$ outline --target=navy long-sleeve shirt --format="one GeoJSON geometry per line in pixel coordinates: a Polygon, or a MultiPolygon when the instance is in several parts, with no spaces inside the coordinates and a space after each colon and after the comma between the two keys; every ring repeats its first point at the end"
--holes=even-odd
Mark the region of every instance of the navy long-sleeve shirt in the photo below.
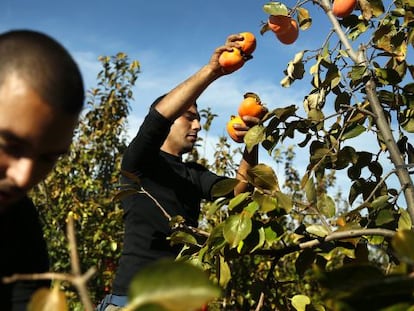
{"type": "MultiPolygon", "coordinates": [[[[124,154],[121,169],[134,174],[139,178],[141,186],[152,195],[171,217],[178,215],[183,216],[189,226],[197,226],[200,209],[201,199],[211,199],[211,188],[218,181],[223,178],[211,172],[199,164],[188,162],[184,162],[178,157],[159,150],[168,134],[172,123],[161,115],[155,109],[151,109],[140,128],[137,135],[130,144],[124,154]]],[[[117,295],[126,295],[131,278],[145,265],[155,260],[165,257],[176,257],[178,249],[171,247],[167,238],[171,232],[168,220],[150,197],[144,194],[133,194],[123,198],[122,203],[124,214],[125,233],[124,238],[124,246],[113,286],[113,293],[117,295]]],[[[122,178],[123,183],[132,183],[126,178],[122,178]]]]}
{"type": "Polygon", "coordinates": [[[26,311],[27,305],[31,296],[38,288],[49,285],[49,281],[20,281],[8,284],[2,284],[1,278],[5,276],[10,276],[14,274],[24,274],[43,273],[49,271],[49,263],[47,249],[37,211],[31,200],[26,197],[10,207],[0,215],[0,311],[26,311]]]}

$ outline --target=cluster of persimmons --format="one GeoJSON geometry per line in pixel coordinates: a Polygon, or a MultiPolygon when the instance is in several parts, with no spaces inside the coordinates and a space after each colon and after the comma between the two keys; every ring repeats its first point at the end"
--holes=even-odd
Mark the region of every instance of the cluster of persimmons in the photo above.
{"type": "Polygon", "coordinates": [[[244,98],[240,104],[238,108],[238,115],[232,115],[226,125],[226,129],[228,134],[235,142],[239,143],[243,143],[243,136],[239,136],[236,130],[233,125],[238,124],[244,126],[246,125],[243,119],[244,116],[250,116],[255,117],[261,119],[263,118],[267,111],[266,107],[262,103],[259,97],[254,93],[249,92],[249,93],[244,94],[244,98]]]}
{"type": "MultiPolygon", "coordinates": [[[[252,54],[256,47],[256,37],[250,32],[243,32],[239,34],[244,38],[238,42],[240,47],[234,48],[230,51],[225,51],[220,55],[219,62],[223,69],[233,71],[242,67],[247,59],[252,58],[252,54]]],[[[226,126],[227,133],[235,142],[239,143],[243,142],[243,137],[237,136],[237,130],[232,126],[235,124],[246,125],[242,118],[247,115],[262,118],[266,114],[267,110],[261,102],[259,97],[253,93],[246,93],[243,100],[240,104],[238,110],[238,115],[232,115],[226,126]]],[[[279,41],[284,44],[292,44],[298,39],[299,33],[299,26],[297,21],[290,15],[270,15],[267,20],[266,26],[267,30],[271,30],[276,36],[279,41]]],[[[350,15],[356,7],[357,0],[333,0],[332,9],[332,13],[339,18],[344,18],[350,15]]]]}
{"type": "Polygon", "coordinates": [[[219,60],[220,65],[226,70],[230,71],[234,71],[240,68],[244,65],[245,61],[253,57],[251,55],[256,48],[256,39],[254,35],[250,32],[243,32],[239,34],[244,38],[236,42],[239,44],[240,48],[234,48],[230,51],[225,51],[220,55],[219,60]]]}

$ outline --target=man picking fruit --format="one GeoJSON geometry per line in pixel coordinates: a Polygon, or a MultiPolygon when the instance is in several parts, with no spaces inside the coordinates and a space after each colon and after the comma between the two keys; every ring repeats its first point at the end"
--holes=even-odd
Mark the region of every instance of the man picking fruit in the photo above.
{"type": "MultiPolygon", "coordinates": [[[[171,232],[168,218],[161,208],[171,217],[179,215],[183,217],[188,225],[196,227],[202,199],[212,200],[211,190],[213,185],[226,177],[216,175],[197,163],[182,162],[182,155],[191,151],[197,140],[197,135],[201,128],[199,114],[197,109],[196,100],[211,83],[223,76],[231,73],[238,69],[234,67],[229,68],[220,64],[219,59],[223,52],[229,52],[239,48],[243,39],[243,35],[230,35],[225,44],[215,50],[208,63],[190,77],[153,103],[136,136],[125,151],[122,163],[122,170],[134,175],[146,193],[137,193],[125,196],[122,200],[125,226],[124,246],[113,286],[113,293],[105,297],[98,310],[117,310],[126,305],[128,288],[133,276],[149,263],[165,257],[176,257],[179,249],[172,247],[167,239],[171,232]]],[[[255,147],[250,153],[245,150],[237,172],[237,178],[243,180],[248,169],[257,164],[258,151],[255,147]]],[[[234,125],[239,136],[244,136],[249,128],[259,123],[259,118],[247,116],[243,118],[245,125],[234,125]]],[[[234,189],[234,195],[248,190],[248,183],[240,182],[234,189]]],[[[123,177],[122,184],[134,184],[134,180],[123,177]]]]}

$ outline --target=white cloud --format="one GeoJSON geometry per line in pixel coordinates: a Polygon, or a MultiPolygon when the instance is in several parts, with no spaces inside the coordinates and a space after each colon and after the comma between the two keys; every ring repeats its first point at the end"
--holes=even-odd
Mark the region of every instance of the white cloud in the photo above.
{"type": "Polygon", "coordinates": [[[76,51],[72,53],[75,60],[80,68],[81,72],[83,76],[85,87],[86,89],[90,89],[91,87],[95,87],[97,82],[96,78],[98,73],[102,68],[100,63],[98,60],[98,55],[90,51],[76,51]]]}

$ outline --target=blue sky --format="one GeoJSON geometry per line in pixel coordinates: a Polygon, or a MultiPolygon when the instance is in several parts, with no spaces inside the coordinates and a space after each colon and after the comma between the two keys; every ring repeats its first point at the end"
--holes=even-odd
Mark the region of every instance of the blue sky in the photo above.
{"type": "MultiPolygon", "coordinates": [[[[207,62],[214,49],[223,43],[229,34],[247,31],[254,33],[257,38],[257,46],[253,59],[237,72],[222,78],[209,87],[198,101],[200,108],[211,107],[212,111],[220,116],[214,122],[209,149],[214,147],[214,137],[225,134],[225,124],[229,117],[237,112],[237,107],[246,92],[256,92],[269,109],[295,104],[303,111],[302,101],[304,96],[310,91],[309,79],[290,88],[282,88],[279,81],[284,77],[283,70],[296,53],[305,49],[314,49],[321,46],[330,28],[327,18],[322,14],[320,9],[309,2],[306,6],[314,20],[311,30],[300,32],[299,38],[293,45],[282,45],[271,32],[260,35],[261,23],[268,18],[262,7],[268,1],[249,0],[241,1],[219,0],[187,0],[161,1],[125,0],[112,1],[84,0],[61,1],[41,0],[0,0],[0,32],[18,28],[28,28],[45,32],[59,40],[74,56],[81,68],[87,88],[95,86],[96,78],[100,65],[96,58],[101,55],[114,55],[118,52],[124,52],[141,63],[141,72],[134,90],[134,100],[129,121],[131,134],[136,131],[151,102],[160,95],[174,87],[207,62]]],[[[298,168],[303,175],[305,161],[298,161],[298,168]]],[[[271,163],[263,149],[261,161],[271,163]]],[[[286,0],[285,5],[292,6],[296,3],[292,0],[286,0]]],[[[364,142],[376,146],[375,139],[364,142]]],[[[277,172],[284,167],[273,167],[277,172]]]]}
{"type": "MultiPolygon", "coordinates": [[[[73,54],[80,66],[88,88],[94,86],[100,65],[97,59],[99,55],[114,55],[118,52],[124,52],[141,63],[141,72],[134,93],[130,123],[131,131],[135,131],[152,100],[178,84],[208,61],[211,54],[216,47],[222,45],[229,34],[247,31],[254,33],[257,38],[257,48],[252,59],[240,70],[215,82],[199,99],[200,108],[211,107],[219,116],[213,124],[215,136],[225,134],[225,123],[231,114],[235,114],[244,93],[251,91],[258,94],[270,109],[291,104],[300,105],[305,93],[297,89],[283,89],[279,83],[283,76],[283,70],[293,55],[302,49],[316,43],[310,31],[302,33],[294,45],[282,45],[271,32],[260,35],[261,23],[266,20],[267,16],[262,7],[267,1],[248,0],[240,1],[216,0],[212,1],[190,0],[161,1],[123,0],[114,1],[80,0],[66,1],[34,0],[1,0],[0,5],[0,30],[4,31],[15,28],[28,28],[43,31],[58,39],[73,54]]],[[[313,9],[316,14],[320,10],[311,5],[308,9],[313,9]]]]}

